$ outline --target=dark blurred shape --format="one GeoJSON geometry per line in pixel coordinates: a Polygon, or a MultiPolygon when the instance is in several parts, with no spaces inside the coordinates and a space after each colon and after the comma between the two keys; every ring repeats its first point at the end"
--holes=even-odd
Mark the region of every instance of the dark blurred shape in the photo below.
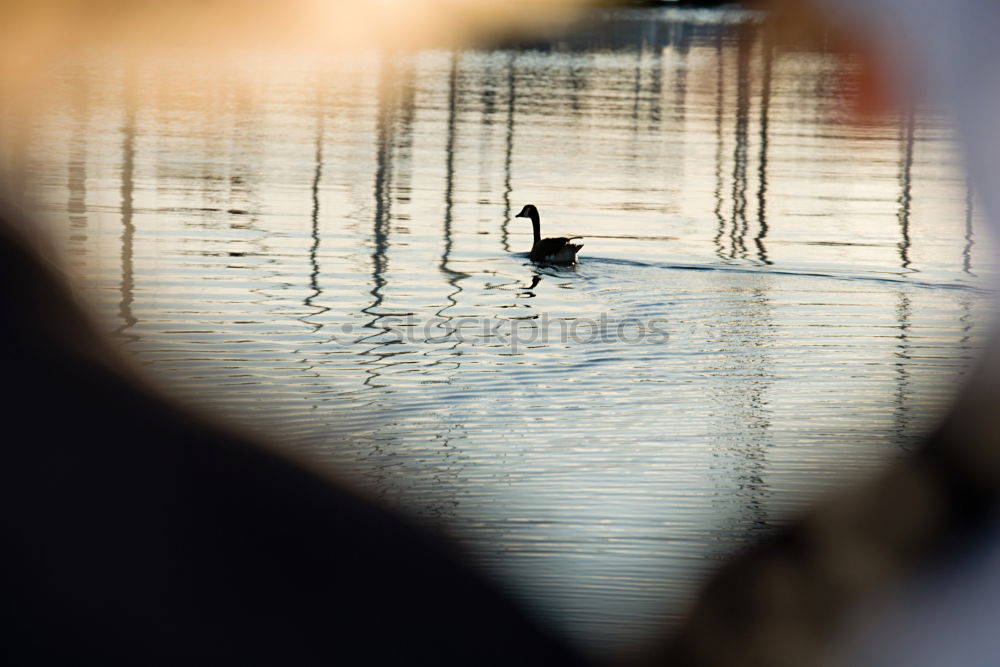
{"type": "MultiPolygon", "coordinates": [[[[786,666],[822,665],[842,651],[841,643],[900,585],[919,584],[930,574],[954,579],[956,565],[976,557],[995,533],[1000,501],[1000,449],[995,445],[1000,426],[995,398],[1000,394],[997,348],[993,348],[941,427],[915,452],[870,485],[818,506],[780,535],[762,542],[730,560],[711,580],[676,636],[650,661],[654,664],[713,666],[786,666]]],[[[885,636],[878,639],[888,655],[898,638],[885,636]]]]}
{"type": "Polygon", "coordinates": [[[216,664],[580,664],[580,659],[536,627],[497,591],[458,561],[451,551],[370,501],[273,452],[176,407],[143,383],[100,335],[64,285],[56,269],[17,230],[10,213],[0,216],[0,309],[8,316],[0,332],[0,353],[7,389],[0,527],[4,533],[1,664],[180,664],[194,660],[216,664]]]}

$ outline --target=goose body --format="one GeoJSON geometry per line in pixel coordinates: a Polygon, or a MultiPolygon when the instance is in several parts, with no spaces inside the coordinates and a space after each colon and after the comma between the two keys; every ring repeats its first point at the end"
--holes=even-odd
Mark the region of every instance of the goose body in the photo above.
{"type": "Polygon", "coordinates": [[[529,257],[532,261],[559,264],[573,264],[576,260],[576,254],[584,245],[570,242],[579,237],[571,237],[541,238],[540,229],[540,219],[537,209],[534,205],[528,204],[514,217],[526,217],[531,219],[533,225],[534,241],[529,257]]]}

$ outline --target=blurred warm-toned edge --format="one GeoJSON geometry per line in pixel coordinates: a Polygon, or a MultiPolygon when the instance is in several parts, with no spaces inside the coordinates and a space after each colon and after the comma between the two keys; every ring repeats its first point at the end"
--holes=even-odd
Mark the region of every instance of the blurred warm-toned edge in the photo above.
{"type": "MultiPolygon", "coordinates": [[[[123,0],[43,0],[27,3],[0,0],[0,85],[8,92],[29,88],[38,71],[80,49],[125,52],[152,52],[201,57],[206,65],[233,52],[253,49],[282,49],[334,53],[360,49],[390,47],[402,50],[487,44],[495,40],[546,35],[580,17],[586,9],[631,4],[625,0],[377,0],[123,0]]],[[[855,49],[845,30],[832,34],[829,20],[812,2],[795,0],[734,0],[733,4],[768,10],[770,28],[780,47],[855,49]]]]}
{"type": "Polygon", "coordinates": [[[574,12],[591,3],[587,0],[177,0],[43,0],[28,3],[2,0],[0,4],[0,80],[7,90],[29,86],[34,73],[61,55],[81,47],[176,50],[188,54],[197,53],[208,59],[232,49],[249,47],[311,49],[329,51],[385,46],[409,48],[463,44],[506,34],[542,31],[573,17],[574,12]]]}
{"type": "Polygon", "coordinates": [[[177,0],[42,0],[35,2],[0,1],[0,122],[8,133],[17,131],[17,123],[38,104],[42,74],[57,64],[86,55],[122,57],[156,55],[180,59],[202,68],[211,67],[249,50],[289,50],[318,53],[338,53],[352,50],[389,47],[403,50],[436,47],[455,47],[507,37],[536,35],[572,20],[578,11],[594,3],[590,0],[177,0]]]}
{"type": "MultiPolygon", "coordinates": [[[[398,50],[486,45],[500,41],[550,35],[584,15],[587,9],[627,3],[610,0],[174,0],[41,0],[29,3],[0,0],[0,131],[17,135],[19,120],[34,115],[43,97],[44,73],[59,64],[94,54],[124,60],[132,56],[159,55],[202,69],[227,64],[242,53],[273,50],[332,55],[364,49],[392,48],[398,50]]],[[[830,50],[856,55],[866,52],[844,31],[834,30],[829,22],[818,14],[813,3],[794,0],[749,0],[743,5],[768,10],[768,31],[777,48],[830,50]]],[[[884,80],[875,84],[869,67],[849,67],[861,75],[862,107],[867,109],[885,87],[884,80]]]]}
{"type": "MultiPolygon", "coordinates": [[[[197,75],[213,69],[226,77],[254,70],[254,56],[282,53],[335,56],[363,50],[384,49],[407,51],[429,48],[455,48],[548,37],[584,18],[588,9],[632,2],[609,0],[173,0],[41,0],[29,3],[0,0],[0,189],[19,203],[18,193],[23,193],[23,162],[30,139],[28,130],[53,101],[47,89],[53,72],[62,65],[80,61],[109,60],[122,64],[154,57],[197,75]]],[[[765,10],[764,35],[777,50],[822,50],[843,55],[842,82],[844,105],[860,111],[860,116],[885,109],[888,86],[859,41],[851,39],[849,31],[838,30],[816,11],[814,3],[795,0],[747,0],[743,6],[765,10]]]]}
{"type": "Polygon", "coordinates": [[[367,49],[392,49],[451,48],[544,34],[569,23],[594,0],[63,0],[39,0],[31,2],[0,0],[0,191],[9,203],[22,203],[24,159],[31,128],[49,107],[51,73],[67,63],[101,60],[123,64],[156,57],[198,74],[211,70],[240,75],[233,62],[250,53],[290,52],[311,55],[338,54],[367,49]]]}

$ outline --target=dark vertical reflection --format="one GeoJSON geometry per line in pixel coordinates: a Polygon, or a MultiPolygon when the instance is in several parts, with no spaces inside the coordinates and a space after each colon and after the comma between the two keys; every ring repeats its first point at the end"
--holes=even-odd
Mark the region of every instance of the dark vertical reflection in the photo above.
{"type": "Polygon", "coordinates": [[[896,315],[899,331],[895,353],[896,389],[894,399],[895,406],[894,413],[894,430],[897,446],[908,450],[910,443],[907,438],[907,428],[909,423],[910,373],[909,367],[912,357],[910,350],[910,343],[912,308],[909,295],[901,291],[897,297],[896,315]]]}
{"type": "MultiPolygon", "coordinates": [[[[957,347],[963,352],[959,360],[971,362],[975,357],[976,344],[973,339],[972,332],[974,322],[973,313],[973,301],[969,294],[962,293],[959,299],[961,313],[959,320],[962,334],[957,347]]],[[[965,242],[962,253],[963,263],[963,272],[970,276],[975,277],[972,267],[972,252],[974,245],[974,233],[973,224],[974,220],[973,193],[971,179],[966,178],[965,187],[965,231],[964,236],[965,242]]],[[[962,375],[966,374],[963,370],[962,375]]]]}
{"type": "MultiPolygon", "coordinates": [[[[389,244],[391,205],[391,165],[394,138],[396,73],[394,54],[385,54],[381,57],[378,76],[376,120],[376,150],[373,188],[374,210],[372,239],[373,245],[371,257],[372,269],[372,304],[360,310],[372,318],[363,326],[376,331],[362,340],[379,336],[391,329],[379,324],[386,315],[379,310],[384,300],[383,291],[386,285],[387,255],[389,244]]],[[[375,359],[366,364],[366,377],[364,384],[373,387],[380,387],[374,383],[381,374],[377,368],[385,353],[375,353],[375,359]]],[[[386,341],[378,341],[376,347],[384,345],[386,341]]]]}
{"type": "Polygon", "coordinates": [[[70,233],[70,242],[69,251],[74,254],[83,255],[87,252],[86,246],[88,221],[86,204],[87,196],[87,145],[89,114],[89,89],[87,73],[81,69],[73,79],[73,99],[74,117],[73,132],[70,144],[68,163],[68,200],[67,205],[70,233]]]}
{"type": "Polygon", "coordinates": [[[676,47],[675,52],[679,56],[679,61],[675,67],[674,95],[673,114],[674,122],[678,127],[682,127],[686,119],[687,99],[687,91],[689,45],[686,35],[676,47]]]}
{"type": "Polygon", "coordinates": [[[718,224],[717,232],[714,238],[714,242],[716,246],[716,254],[721,260],[726,258],[723,243],[726,222],[722,213],[723,201],[722,193],[723,187],[723,149],[724,81],[723,36],[721,32],[717,35],[716,48],[717,69],[716,74],[716,111],[715,118],[716,144],[716,183],[714,191],[715,206],[714,211],[718,224]]]}
{"type": "MultiPolygon", "coordinates": [[[[384,389],[390,384],[380,382],[386,359],[392,355],[385,347],[399,341],[388,335],[392,330],[390,325],[384,322],[388,315],[381,307],[385,299],[384,290],[387,284],[388,257],[392,215],[393,164],[395,152],[397,109],[398,55],[390,51],[382,51],[377,72],[376,105],[375,171],[373,179],[372,194],[374,206],[372,226],[371,279],[371,304],[359,310],[372,318],[362,326],[373,331],[356,342],[368,342],[373,346],[359,353],[365,358],[361,363],[365,374],[363,385],[371,389],[384,389]]],[[[390,467],[379,462],[386,456],[385,448],[395,440],[391,434],[377,432],[373,437],[370,456],[375,463],[365,473],[373,487],[382,496],[390,495],[397,483],[392,476],[390,467]]]]}
{"type": "Polygon", "coordinates": [[[133,314],[134,288],[133,247],[135,231],[133,219],[133,209],[136,99],[135,90],[135,72],[130,66],[125,74],[124,89],[124,102],[125,118],[122,131],[123,135],[120,201],[122,229],[121,240],[121,299],[119,303],[119,315],[123,323],[116,329],[116,333],[131,341],[138,340],[137,336],[128,332],[138,322],[133,314]]]}
{"type": "MultiPolygon", "coordinates": [[[[324,327],[323,322],[313,319],[330,310],[328,306],[316,305],[315,300],[321,296],[320,276],[321,270],[319,262],[320,238],[319,222],[320,216],[320,188],[323,171],[324,157],[323,153],[324,143],[326,106],[324,92],[324,82],[321,77],[316,86],[317,94],[314,106],[315,120],[314,165],[310,188],[311,205],[310,212],[310,243],[308,251],[309,265],[309,290],[303,300],[305,311],[299,319],[304,325],[311,327],[311,333],[317,333],[324,327]]],[[[303,352],[303,348],[308,348],[309,343],[305,340],[295,352],[302,354],[301,362],[306,372],[315,377],[320,377],[315,368],[316,364],[310,357],[309,351],[303,352]]],[[[319,407],[314,402],[311,407],[315,410],[319,407]]]]}
{"type": "Polygon", "coordinates": [[[738,39],[737,82],[737,99],[734,140],[734,158],[732,191],[733,207],[731,238],[731,257],[739,256],[745,258],[747,254],[745,239],[747,231],[746,204],[749,107],[750,102],[749,89],[749,67],[751,40],[747,30],[741,30],[738,39]]]}
{"type": "MultiPolygon", "coordinates": [[[[439,270],[450,276],[453,272],[447,267],[452,247],[452,221],[454,197],[454,164],[457,99],[458,55],[453,51],[451,55],[451,64],[449,74],[448,101],[448,110],[445,151],[445,166],[446,178],[444,196],[444,202],[445,206],[443,224],[443,250],[439,266],[439,270]]],[[[449,295],[449,299],[454,305],[454,301],[449,295]]]]}
{"type": "MultiPolygon", "coordinates": [[[[744,539],[752,531],[770,529],[767,501],[770,492],[764,478],[767,467],[767,449],[772,440],[771,429],[772,410],[769,395],[774,383],[772,349],[777,334],[772,316],[773,306],[766,283],[753,286],[735,286],[725,292],[727,304],[718,311],[719,319],[711,329],[716,333],[710,341],[717,360],[709,395],[714,408],[710,410],[717,443],[714,454],[720,474],[720,493],[717,501],[729,519],[721,526],[723,543],[731,546],[734,540],[744,539]]],[[[722,33],[717,37],[716,110],[716,164],[715,213],[718,223],[716,254],[723,259],[746,258],[749,123],[750,111],[750,62],[753,32],[745,27],[737,33],[736,94],[732,181],[732,216],[728,221],[723,214],[724,164],[725,43],[722,33]],[[729,248],[724,245],[728,225],[729,248]]],[[[770,80],[765,80],[762,92],[762,146],[758,171],[762,184],[757,193],[759,205],[766,197],[767,117],[769,110],[770,80]]],[[[764,233],[757,237],[757,255],[763,261],[768,261],[763,243],[764,233]]],[[[765,222],[764,209],[759,207],[758,220],[765,222]]],[[[761,230],[766,233],[766,221],[761,230]]]]}
{"type": "MultiPolygon", "coordinates": [[[[720,319],[712,328],[718,336],[709,342],[715,347],[717,363],[710,391],[718,445],[715,452],[721,477],[720,487],[726,489],[717,497],[730,519],[722,527],[724,543],[731,545],[733,539],[742,539],[749,531],[770,529],[766,502],[770,493],[764,479],[772,416],[769,397],[774,381],[771,349],[776,337],[771,312],[773,308],[766,285],[728,289],[729,303],[719,310],[720,319]]],[[[722,33],[717,38],[716,107],[716,162],[715,213],[719,226],[715,239],[716,253],[721,259],[747,258],[747,181],[750,103],[750,61],[753,33],[747,28],[737,33],[736,94],[732,181],[732,216],[728,221],[723,213],[724,186],[725,42],[722,33]],[[728,227],[729,247],[723,242],[728,227]]],[[[770,81],[766,79],[762,93],[762,145],[758,173],[763,183],[757,194],[759,204],[766,198],[767,118],[769,111],[770,81]]],[[[760,207],[758,221],[765,221],[757,240],[757,256],[768,262],[763,243],[766,227],[764,208],[760,207]]]]}
{"type": "MultiPolygon", "coordinates": [[[[652,52],[652,60],[650,76],[649,114],[650,128],[655,131],[659,129],[662,115],[663,83],[663,77],[664,61],[662,49],[655,48],[652,52]]],[[[677,66],[675,70],[681,91],[683,91],[685,86],[684,79],[686,66],[677,66]]]]}
{"type": "Polygon", "coordinates": [[[391,224],[395,217],[392,207],[394,202],[409,199],[408,173],[404,175],[399,185],[394,178],[398,169],[397,161],[402,157],[408,159],[412,142],[412,124],[414,117],[412,69],[407,63],[400,67],[400,57],[394,53],[384,53],[380,61],[376,97],[376,154],[373,187],[374,210],[372,238],[372,303],[360,311],[372,317],[363,327],[374,331],[356,342],[372,341],[373,347],[361,353],[370,356],[363,363],[367,377],[363,384],[373,388],[386,386],[375,382],[381,377],[387,358],[395,356],[387,347],[403,342],[391,325],[383,320],[393,315],[382,310],[387,279],[391,224]],[[399,197],[394,199],[394,193],[399,193],[399,197]]]}
{"type": "MultiPolygon", "coordinates": [[[[910,296],[904,292],[899,292],[897,299],[896,315],[899,331],[895,355],[896,383],[894,419],[894,430],[897,444],[905,450],[910,444],[907,440],[907,428],[909,421],[910,372],[909,367],[911,358],[910,345],[910,337],[912,310],[910,296]]],[[[912,200],[912,168],[914,153],[915,129],[915,110],[911,105],[902,116],[900,132],[901,153],[899,177],[900,189],[898,219],[900,231],[900,240],[897,245],[901,266],[905,270],[910,269],[911,263],[909,253],[911,245],[910,230],[910,220],[912,200]]]]}
{"type": "MultiPolygon", "coordinates": [[[[459,105],[459,55],[452,51],[449,78],[445,156],[445,175],[443,230],[443,244],[439,268],[451,290],[446,296],[447,303],[434,314],[444,321],[439,325],[443,332],[440,342],[454,339],[450,347],[434,352],[439,357],[429,366],[438,366],[448,363],[454,364],[453,370],[458,371],[461,365],[460,359],[461,351],[455,351],[463,340],[452,323],[455,318],[447,312],[458,303],[456,296],[463,290],[459,282],[468,275],[449,267],[453,243],[453,216],[455,181],[455,164],[457,117],[459,105]]],[[[441,461],[434,475],[435,484],[439,490],[434,503],[428,504],[428,514],[438,519],[453,516],[458,504],[458,491],[460,484],[457,479],[461,469],[461,451],[456,447],[455,440],[460,441],[466,437],[461,421],[456,420],[445,427],[441,433],[441,461]],[[452,493],[445,493],[443,489],[449,489],[452,493]]],[[[450,384],[454,376],[447,379],[450,384]]]]}
{"type": "Polygon", "coordinates": [[[963,271],[970,276],[975,276],[972,270],[972,251],[974,244],[973,217],[973,194],[971,180],[967,178],[966,181],[965,206],[965,232],[964,236],[965,242],[962,253],[963,257],[963,271]]]}
{"type": "MultiPolygon", "coordinates": [[[[894,419],[894,431],[898,446],[906,450],[909,444],[906,439],[906,432],[909,419],[910,355],[910,336],[912,308],[909,296],[903,292],[899,292],[897,299],[896,313],[899,331],[895,355],[896,383],[894,419]]],[[[910,230],[910,219],[912,200],[912,168],[914,152],[915,122],[915,111],[912,106],[907,108],[901,120],[900,135],[901,153],[899,177],[900,189],[898,219],[901,239],[897,245],[901,266],[905,270],[912,266],[909,254],[911,245],[910,230]]]]}
{"type": "Polygon", "coordinates": [[[758,175],[757,210],[758,232],[754,239],[757,250],[758,259],[765,264],[772,264],[768,257],[764,242],[769,230],[766,215],[766,207],[769,116],[773,60],[773,47],[769,31],[765,28],[761,45],[763,61],[762,66],[762,77],[760,107],[760,141],[758,175]]]}
{"type": "Polygon", "coordinates": [[[633,95],[631,133],[627,152],[630,158],[625,165],[625,173],[630,180],[639,178],[643,167],[640,163],[641,148],[644,137],[644,129],[640,128],[643,78],[643,59],[645,51],[645,44],[641,42],[636,45],[636,56],[635,73],[633,85],[633,95]]]}
{"type": "MultiPolygon", "coordinates": [[[[319,284],[320,268],[319,262],[320,236],[319,226],[320,210],[320,187],[323,170],[323,150],[325,130],[325,114],[326,110],[324,97],[320,95],[316,105],[316,133],[314,155],[314,171],[310,189],[311,193],[310,231],[311,242],[309,250],[310,273],[309,280],[310,293],[304,298],[304,304],[307,308],[316,309],[315,315],[328,311],[329,307],[319,307],[314,305],[314,300],[323,293],[319,284]]],[[[318,331],[322,325],[317,323],[314,327],[314,331],[318,331]]]]}
{"type": "Polygon", "coordinates": [[[504,208],[504,219],[501,229],[501,242],[505,252],[511,252],[509,241],[509,228],[512,213],[511,209],[512,171],[512,158],[514,138],[514,118],[516,106],[516,52],[510,51],[507,66],[507,111],[504,168],[504,190],[503,194],[504,208]]]}
{"type": "Polygon", "coordinates": [[[570,59],[569,63],[568,74],[570,107],[573,111],[572,118],[575,122],[579,117],[579,113],[582,109],[581,98],[581,93],[585,93],[587,82],[582,73],[586,71],[585,66],[580,64],[574,59],[570,59]]]}
{"type": "Polygon", "coordinates": [[[644,45],[640,43],[637,47],[636,52],[636,59],[635,72],[633,86],[633,100],[632,117],[634,121],[638,121],[639,117],[639,109],[641,96],[642,80],[642,62],[644,51],[644,45]]]}
{"type": "Polygon", "coordinates": [[[910,235],[911,191],[912,186],[911,173],[912,169],[915,127],[915,110],[910,106],[902,120],[901,135],[901,143],[902,157],[900,163],[900,185],[901,193],[898,201],[900,205],[898,215],[901,236],[898,248],[902,269],[909,269],[911,262],[909,255],[911,243],[910,235]]]}
{"type": "MultiPolygon", "coordinates": [[[[395,93],[393,98],[394,114],[392,165],[393,178],[392,187],[395,203],[406,204],[411,201],[413,169],[412,165],[414,137],[413,130],[416,110],[415,101],[414,65],[411,59],[404,59],[401,66],[395,68],[395,93]]],[[[409,233],[409,228],[398,226],[399,221],[409,220],[409,215],[402,212],[395,212],[392,219],[397,222],[396,232],[409,233]]]]}
{"type": "MultiPolygon", "coordinates": [[[[958,347],[964,352],[958,360],[972,362],[975,358],[975,352],[979,347],[973,339],[972,332],[974,322],[973,313],[973,301],[969,294],[964,293],[959,296],[959,301],[961,308],[961,313],[959,320],[961,327],[961,334],[958,347]]],[[[968,372],[964,370],[960,373],[964,375],[968,372]]]]}
{"type": "Polygon", "coordinates": [[[480,87],[480,95],[483,117],[482,121],[484,125],[489,126],[494,123],[494,119],[497,109],[497,73],[492,60],[485,65],[482,73],[480,87]]]}
{"type": "MultiPolygon", "coordinates": [[[[452,318],[445,312],[458,303],[456,297],[462,290],[460,282],[467,274],[451,269],[449,265],[453,242],[452,233],[454,194],[456,129],[458,101],[458,54],[453,52],[451,58],[451,64],[449,80],[448,109],[445,155],[446,179],[444,197],[443,248],[439,267],[453,291],[447,295],[448,304],[435,313],[449,322],[452,318]]],[[[448,334],[455,333],[450,328],[448,334]]],[[[457,339],[455,345],[459,344],[457,339]]]]}
{"type": "MultiPolygon", "coordinates": [[[[481,70],[478,82],[480,105],[478,176],[477,203],[481,205],[489,205],[494,191],[491,177],[494,172],[492,163],[495,152],[493,147],[494,133],[494,126],[497,122],[498,80],[498,75],[495,62],[492,58],[481,70]]],[[[474,84],[471,89],[476,89],[474,84]]]]}
{"type": "MultiPolygon", "coordinates": [[[[391,56],[384,54],[380,63],[376,122],[376,169],[374,177],[373,194],[375,207],[373,224],[372,287],[371,294],[374,300],[370,310],[382,305],[383,298],[382,291],[385,285],[385,274],[387,267],[387,251],[389,244],[389,218],[391,210],[390,192],[392,147],[393,143],[395,66],[391,56]]],[[[368,326],[373,326],[381,316],[377,316],[368,326]]]]}

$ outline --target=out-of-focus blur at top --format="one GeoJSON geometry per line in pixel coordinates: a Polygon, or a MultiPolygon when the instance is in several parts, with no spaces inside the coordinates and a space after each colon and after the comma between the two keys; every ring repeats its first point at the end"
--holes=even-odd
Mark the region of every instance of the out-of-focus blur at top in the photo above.
{"type": "Polygon", "coordinates": [[[257,0],[251,3],[240,0],[178,0],[166,3],[155,0],[42,0],[30,3],[0,0],[0,190],[6,200],[16,202],[21,173],[17,143],[28,134],[25,129],[47,106],[44,72],[84,56],[123,64],[157,56],[198,73],[217,68],[238,72],[248,54],[317,55],[386,48],[401,50],[456,47],[508,38],[530,38],[571,22],[580,10],[594,3],[583,0],[257,0]]]}
{"type": "Polygon", "coordinates": [[[16,92],[22,103],[32,94],[31,81],[41,70],[81,49],[113,56],[141,52],[196,59],[202,68],[254,49],[333,52],[384,47],[405,48],[456,46],[513,35],[528,35],[546,31],[572,19],[581,8],[594,3],[583,0],[370,0],[260,0],[250,3],[239,0],[177,0],[169,3],[152,0],[44,0],[29,3],[0,0],[0,89],[4,93],[0,119],[9,121],[13,102],[9,96],[16,92]]]}
{"type": "Polygon", "coordinates": [[[371,0],[362,3],[344,0],[262,0],[248,4],[239,0],[179,0],[167,3],[148,0],[124,2],[113,0],[46,0],[30,3],[0,1],[0,31],[4,35],[0,50],[0,74],[5,85],[22,84],[47,61],[78,47],[113,49],[171,49],[176,53],[221,56],[249,48],[286,48],[334,51],[387,46],[402,48],[455,45],[506,34],[544,30],[573,17],[574,11],[589,3],[575,0],[371,0]]]}
{"type": "MultiPolygon", "coordinates": [[[[953,114],[969,177],[994,231],[1000,231],[1000,99],[1000,3],[980,0],[952,0],[943,3],[924,0],[822,0],[819,4],[877,59],[886,76],[884,85],[893,87],[897,101],[906,104],[932,103],[953,114]]],[[[1000,637],[994,628],[1000,609],[1000,521],[995,516],[985,531],[937,567],[911,579],[853,620],[854,629],[834,664],[919,667],[934,665],[966,666],[996,664],[1000,655],[1000,637]]],[[[979,443],[979,457],[996,469],[996,421],[981,415],[965,422],[966,441],[979,443]]],[[[980,373],[993,379],[970,394],[993,393],[976,397],[984,405],[995,402],[995,393],[989,390],[1000,372],[994,364],[980,373]]]]}
{"type": "Polygon", "coordinates": [[[721,0],[640,2],[625,0],[364,0],[259,0],[249,3],[238,0],[176,0],[170,3],[153,0],[44,0],[29,3],[0,0],[0,86],[26,85],[38,68],[76,48],[170,50],[173,54],[206,58],[205,65],[211,65],[211,57],[230,56],[248,48],[269,48],[332,51],[385,47],[403,49],[465,45],[504,37],[540,35],[573,19],[581,10],[598,6],[629,5],[719,5],[721,0]]]}

